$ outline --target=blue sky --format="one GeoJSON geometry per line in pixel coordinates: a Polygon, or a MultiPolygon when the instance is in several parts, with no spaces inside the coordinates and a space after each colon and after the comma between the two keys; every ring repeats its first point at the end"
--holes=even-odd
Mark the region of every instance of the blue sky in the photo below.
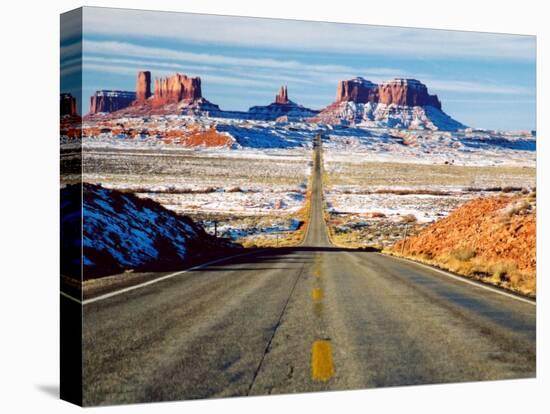
{"type": "Polygon", "coordinates": [[[287,84],[290,100],[318,110],[334,100],[338,80],[361,76],[378,83],[396,77],[410,77],[418,79],[427,85],[430,93],[437,93],[443,104],[444,111],[465,124],[476,127],[508,130],[535,129],[536,97],[536,41],[534,36],[524,36],[301,21],[249,18],[98,8],[85,8],[83,16],[82,62],[79,57],[80,44],[76,25],[62,33],[62,87],[69,92],[78,83],[79,69],[82,64],[83,98],[83,113],[88,111],[90,95],[99,89],[134,90],[137,70],[150,70],[155,78],[178,72],[201,77],[203,96],[223,109],[245,110],[254,105],[270,104],[280,85],[287,84]]]}

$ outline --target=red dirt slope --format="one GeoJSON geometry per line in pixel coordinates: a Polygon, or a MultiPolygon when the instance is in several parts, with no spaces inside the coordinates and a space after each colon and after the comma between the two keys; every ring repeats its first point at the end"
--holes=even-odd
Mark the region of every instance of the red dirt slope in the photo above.
{"type": "Polygon", "coordinates": [[[532,296],[536,295],[536,201],[534,193],[530,195],[504,196],[476,199],[455,210],[447,217],[422,230],[419,234],[398,242],[392,247],[390,254],[401,255],[446,269],[463,275],[472,277],[532,296]]]}

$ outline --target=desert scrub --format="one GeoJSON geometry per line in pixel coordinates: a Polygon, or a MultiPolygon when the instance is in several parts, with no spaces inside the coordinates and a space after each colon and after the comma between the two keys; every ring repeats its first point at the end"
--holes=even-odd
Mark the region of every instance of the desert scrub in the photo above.
{"type": "Polygon", "coordinates": [[[391,177],[391,185],[398,187],[404,186],[431,189],[435,186],[445,186],[482,189],[495,187],[495,191],[500,191],[504,188],[510,189],[536,185],[535,168],[527,168],[511,166],[493,166],[489,167],[475,166],[412,164],[388,162],[379,162],[369,161],[357,163],[337,161],[325,161],[325,167],[328,178],[327,182],[330,186],[339,185],[357,185],[363,187],[367,182],[369,187],[380,186],[388,189],[388,177],[391,177]]]}
{"type": "Polygon", "coordinates": [[[535,297],[536,293],[536,275],[531,273],[523,272],[519,271],[515,263],[508,261],[501,261],[493,262],[477,255],[471,256],[476,252],[466,249],[460,249],[454,250],[450,253],[445,253],[434,256],[434,255],[427,253],[410,254],[408,251],[403,254],[394,248],[383,249],[383,253],[399,257],[404,257],[460,275],[514,291],[528,296],[535,297]]]}
{"type": "Polygon", "coordinates": [[[475,257],[476,255],[476,251],[472,249],[464,248],[459,248],[452,251],[451,252],[451,256],[461,261],[468,261],[475,257]]]}
{"type": "Polygon", "coordinates": [[[415,215],[413,214],[407,214],[401,217],[401,222],[411,224],[409,223],[413,223],[417,222],[417,219],[415,215]]]}
{"type": "Polygon", "coordinates": [[[473,200],[455,210],[445,218],[433,223],[415,236],[408,237],[405,241],[399,241],[391,248],[392,254],[402,255],[460,274],[531,296],[536,296],[536,202],[524,194],[512,196],[481,197],[473,200]],[[426,261],[419,256],[427,252],[432,253],[432,258],[426,261]]]}
{"type": "Polygon", "coordinates": [[[302,229],[299,229],[293,232],[287,232],[273,233],[266,235],[246,237],[238,240],[239,243],[245,248],[266,248],[289,247],[293,247],[299,245],[302,241],[303,238],[302,229]]]}
{"type": "Polygon", "coordinates": [[[307,230],[309,226],[310,219],[311,199],[312,195],[311,190],[311,181],[312,177],[310,175],[307,185],[300,184],[301,188],[305,191],[305,195],[303,203],[300,209],[293,218],[299,221],[300,224],[296,230],[276,233],[272,233],[268,235],[256,236],[239,239],[239,243],[245,248],[286,247],[292,247],[300,245],[303,241],[306,235],[307,230]]]}
{"type": "Polygon", "coordinates": [[[517,281],[519,278],[519,272],[515,263],[511,262],[498,262],[487,267],[487,274],[491,274],[495,282],[509,282],[513,279],[517,281]]]}
{"type": "Polygon", "coordinates": [[[531,209],[531,203],[525,199],[522,199],[510,204],[503,209],[502,208],[501,215],[504,218],[508,218],[520,214],[529,212],[531,209]]]}

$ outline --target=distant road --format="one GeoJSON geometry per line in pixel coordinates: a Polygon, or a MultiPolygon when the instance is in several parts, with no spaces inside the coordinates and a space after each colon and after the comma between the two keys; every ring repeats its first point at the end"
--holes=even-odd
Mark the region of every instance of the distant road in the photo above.
{"type": "Polygon", "coordinates": [[[435,270],[373,252],[340,249],[331,245],[324,220],[321,169],[322,148],[319,141],[315,148],[310,222],[303,247],[269,250],[220,262],[84,306],[84,403],[88,405],[298,392],[531,377],[535,376],[536,328],[535,305],[448,277],[435,270]]]}

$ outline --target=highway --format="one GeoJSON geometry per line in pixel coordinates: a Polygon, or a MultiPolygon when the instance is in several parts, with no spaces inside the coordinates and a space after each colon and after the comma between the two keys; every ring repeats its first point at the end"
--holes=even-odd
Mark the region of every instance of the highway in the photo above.
{"type": "Polygon", "coordinates": [[[296,248],[270,249],[212,264],[140,288],[84,304],[83,361],[84,404],[89,405],[335,390],[532,377],[536,375],[536,313],[534,304],[469,284],[423,266],[374,252],[339,248],[330,243],[323,215],[322,148],[316,145],[311,185],[312,194],[309,226],[303,244],[296,248]]]}

